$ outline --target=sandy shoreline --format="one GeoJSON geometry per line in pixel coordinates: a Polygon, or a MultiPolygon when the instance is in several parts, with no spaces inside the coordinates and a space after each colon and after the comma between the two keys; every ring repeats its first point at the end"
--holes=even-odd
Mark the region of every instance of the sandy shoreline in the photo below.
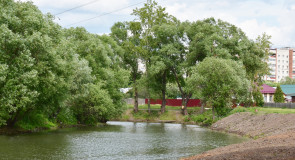
{"type": "Polygon", "coordinates": [[[196,160],[200,159],[209,160],[230,159],[237,160],[242,159],[248,159],[259,160],[264,159],[269,160],[283,160],[287,159],[290,160],[295,159],[295,114],[265,114],[241,113],[236,113],[219,121],[212,125],[211,129],[215,130],[238,134],[244,136],[248,136],[254,139],[240,144],[235,144],[211,150],[195,156],[183,159],[187,160],[196,160]]]}

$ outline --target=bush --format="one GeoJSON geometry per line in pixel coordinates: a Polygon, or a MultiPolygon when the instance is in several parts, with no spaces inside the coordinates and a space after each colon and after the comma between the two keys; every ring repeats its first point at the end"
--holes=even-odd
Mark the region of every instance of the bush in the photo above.
{"type": "Polygon", "coordinates": [[[65,108],[61,110],[57,116],[57,122],[61,124],[68,125],[72,125],[77,124],[77,120],[74,115],[73,111],[68,108],[65,108]]]}
{"type": "Polygon", "coordinates": [[[202,114],[201,114],[194,116],[191,117],[191,120],[199,124],[204,126],[208,126],[212,125],[215,121],[213,121],[212,112],[213,111],[209,110],[207,111],[202,114]]]}
{"type": "Polygon", "coordinates": [[[48,128],[56,127],[56,126],[53,122],[49,121],[48,117],[47,117],[44,115],[39,113],[35,113],[33,112],[31,113],[26,115],[20,120],[16,123],[16,126],[23,129],[28,130],[33,130],[39,128],[45,128],[50,129],[48,128]]]}

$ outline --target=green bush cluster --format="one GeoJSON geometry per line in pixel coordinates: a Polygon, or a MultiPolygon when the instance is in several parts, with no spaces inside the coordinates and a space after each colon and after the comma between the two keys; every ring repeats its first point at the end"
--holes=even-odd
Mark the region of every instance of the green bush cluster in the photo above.
{"type": "MultiPolygon", "coordinates": [[[[206,111],[202,114],[195,115],[191,115],[187,118],[189,118],[190,121],[196,122],[196,123],[201,125],[204,126],[209,126],[215,122],[214,120],[213,122],[212,110],[207,110],[209,111],[206,111]]],[[[184,119],[187,121],[189,119],[184,119]]]]}
{"type": "Polygon", "coordinates": [[[49,120],[44,114],[38,113],[29,113],[31,114],[24,115],[21,120],[16,122],[16,126],[20,128],[28,130],[32,130],[36,128],[45,128],[50,129],[48,128],[56,127],[56,125],[49,120]]]}
{"type": "Polygon", "coordinates": [[[0,126],[19,127],[27,129],[31,129],[39,127],[50,127],[53,123],[72,124],[79,123],[94,124],[98,122],[104,122],[121,113],[124,106],[123,94],[118,90],[128,84],[129,76],[129,72],[122,65],[122,58],[124,55],[124,51],[111,37],[106,35],[100,36],[96,34],[90,34],[83,28],[75,28],[65,29],[53,22],[54,18],[51,14],[45,15],[35,6],[30,2],[25,2],[9,0],[0,1],[0,110],[0,126]]]}

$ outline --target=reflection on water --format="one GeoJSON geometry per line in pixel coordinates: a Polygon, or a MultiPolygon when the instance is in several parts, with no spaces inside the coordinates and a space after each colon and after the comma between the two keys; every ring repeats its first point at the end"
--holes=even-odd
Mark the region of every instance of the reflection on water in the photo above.
{"type": "Polygon", "coordinates": [[[0,159],[176,159],[200,153],[217,147],[244,141],[247,139],[231,135],[211,131],[195,125],[172,124],[156,123],[144,123],[122,122],[108,122],[107,125],[96,127],[88,127],[64,129],[60,129],[56,131],[10,136],[0,136],[0,159]]]}

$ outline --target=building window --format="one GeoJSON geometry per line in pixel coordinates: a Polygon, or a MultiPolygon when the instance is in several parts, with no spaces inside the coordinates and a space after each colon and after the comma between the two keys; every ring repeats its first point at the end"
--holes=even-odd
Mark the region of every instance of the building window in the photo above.
{"type": "Polygon", "coordinates": [[[272,102],[272,95],[270,95],[269,98],[269,102],[272,102]]]}
{"type": "Polygon", "coordinates": [[[284,71],[281,72],[284,74],[284,71]]]}
{"type": "Polygon", "coordinates": [[[277,61],[280,62],[280,60],[277,61]]]}
{"type": "Polygon", "coordinates": [[[268,96],[264,95],[264,101],[267,102],[267,97],[268,96]]]}
{"type": "Polygon", "coordinates": [[[280,65],[278,65],[278,68],[280,68],[280,65]]]}

